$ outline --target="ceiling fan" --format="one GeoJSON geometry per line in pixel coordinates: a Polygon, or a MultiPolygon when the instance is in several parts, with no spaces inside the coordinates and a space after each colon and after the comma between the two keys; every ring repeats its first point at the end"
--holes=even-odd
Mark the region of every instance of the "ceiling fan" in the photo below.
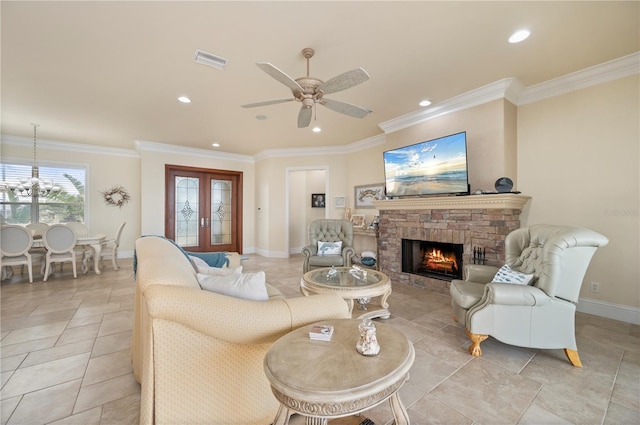
{"type": "Polygon", "coordinates": [[[325,82],[309,75],[309,60],[314,54],[314,49],[306,48],[301,51],[307,62],[307,76],[294,79],[270,63],[266,62],[257,62],[257,66],[278,81],[287,86],[291,90],[294,97],[277,99],[242,105],[245,108],[250,108],[264,106],[292,101],[297,101],[303,103],[298,115],[298,128],[308,127],[312,118],[312,109],[316,104],[320,104],[336,112],[358,118],[362,118],[374,111],[341,101],[324,98],[324,95],[342,91],[360,84],[368,80],[369,76],[365,70],[360,68],[345,72],[325,82]]]}

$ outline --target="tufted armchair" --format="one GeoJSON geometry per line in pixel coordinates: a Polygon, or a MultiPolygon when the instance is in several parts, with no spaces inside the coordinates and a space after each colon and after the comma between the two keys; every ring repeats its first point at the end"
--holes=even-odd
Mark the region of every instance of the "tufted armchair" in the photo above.
{"type": "Polygon", "coordinates": [[[533,275],[532,283],[526,285],[492,282],[499,268],[490,266],[472,265],[465,267],[465,280],[452,280],[450,289],[454,319],[464,325],[472,343],[469,349],[471,355],[481,356],[480,343],[490,335],[505,343],[518,346],[545,349],[563,349],[572,365],[581,367],[575,337],[575,312],[581,285],[587,268],[596,249],[607,244],[608,238],[591,230],[576,227],[552,225],[533,225],[512,231],[505,239],[506,264],[514,271],[533,275]]]}
{"type": "Polygon", "coordinates": [[[325,267],[338,266],[351,267],[351,257],[356,254],[353,245],[353,225],[349,220],[326,219],[314,220],[309,226],[309,245],[303,248],[302,252],[304,256],[303,271],[305,273],[312,269],[325,267]],[[333,242],[342,241],[342,253],[339,255],[322,255],[318,251],[318,241],[329,242],[333,242]]]}

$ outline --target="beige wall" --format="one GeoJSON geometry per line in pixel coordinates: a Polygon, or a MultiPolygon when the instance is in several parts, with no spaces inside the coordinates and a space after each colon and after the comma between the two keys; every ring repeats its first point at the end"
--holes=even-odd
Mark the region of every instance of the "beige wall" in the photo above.
{"type": "Polygon", "coordinates": [[[640,237],[639,219],[640,165],[639,150],[640,138],[639,79],[636,75],[523,106],[518,109],[518,175],[519,189],[533,198],[523,218],[523,225],[538,223],[571,224],[590,228],[603,234],[610,239],[609,245],[597,251],[588,270],[580,296],[615,304],[640,307],[639,241],[640,237]],[[600,282],[600,294],[589,293],[590,281],[600,282]]]}
{"type": "Polygon", "coordinates": [[[515,128],[513,124],[506,125],[506,119],[514,119],[516,115],[514,106],[506,100],[500,99],[472,108],[442,116],[390,134],[386,135],[387,145],[384,150],[392,149],[464,131],[467,133],[467,157],[471,189],[495,190],[495,181],[499,178],[505,176],[511,178],[514,182],[514,191],[517,187],[515,171],[516,158],[515,139],[515,128]]]}
{"type": "MultiPolygon", "coordinates": [[[[132,149],[129,156],[110,154],[108,149],[103,152],[88,153],[81,149],[70,149],[62,150],[46,148],[47,142],[38,142],[38,162],[43,165],[48,164],[55,165],[74,164],[87,166],[87,178],[85,189],[87,208],[87,216],[86,223],[91,234],[103,233],[113,238],[122,222],[128,222],[122,233],[120,244],[120,252],[122,256],[130,256],[133,251],[134,242],[140,234],[140,162],[132,149]],[[114,186],[123,186],[131,196],[131,201],[121,208],[110,206],[105,203],[101,192],[108,190],[114,186]]],[[[8,160],[15,158],[30,161],[33,154],[33,146],[31,142],[22,145],[3,143],[2,148],[2,160],[8,160]]]]}
{"type": "MultiPolygon", "coordinates": [[[[339,218],[343,217],[344,209],[333,208],[333,196],[343,194],[346,180],[347,156],[342,154],[328,155],[284,157],[271,158],[262,160],[256,163],[257,186],[259,186],[256,196],[257,207],[262,209],[256,220],[257,237],[256,242],[257,252],[263,255],[271,257],[289,257],[289,238],[284,236],[289,234],[288,216],[286,207],[289,202],[287,191],[289,174],[286,170],[312,169],[326,169],[328,184],[326,209],[313,209],[320,211],[319,215],[325,215],[330,218],[339,218]]],[[[310,208],[310,194],[304,201],[304,208],[310,208]]]]}

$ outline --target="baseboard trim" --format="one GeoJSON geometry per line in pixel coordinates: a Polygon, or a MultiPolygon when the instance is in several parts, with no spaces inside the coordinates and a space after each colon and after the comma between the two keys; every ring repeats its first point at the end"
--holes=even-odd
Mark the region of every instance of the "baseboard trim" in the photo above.
{"type": "Polygon", "coordinates": [[[580,298],[577,307],[577,311],[598,316],[621,321],[633,324],[640,325],[640,308],[605,302],[597,300],[585,298],[580,298]]]}

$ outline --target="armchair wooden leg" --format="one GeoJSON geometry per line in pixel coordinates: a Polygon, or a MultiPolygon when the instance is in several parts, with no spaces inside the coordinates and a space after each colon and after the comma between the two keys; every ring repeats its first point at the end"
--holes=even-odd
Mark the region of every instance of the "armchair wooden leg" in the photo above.
{"type": "Polygon", "coordinates": [[[472,342],[471,346],[469,347],[469,351],[472,356],[476,356],[478,357],[482,355],[482,352],[480,347],[480,343],[488,338],[488,335],[474,334],[467,329],[466,332],[472,342]]]}
{"type": "Polygon", "coordinates": [[[568,349],[564,349],[564,351],[568,359],[574,367],[582,367],[582,364],[579,357],[577,350],[568,349]]]}

